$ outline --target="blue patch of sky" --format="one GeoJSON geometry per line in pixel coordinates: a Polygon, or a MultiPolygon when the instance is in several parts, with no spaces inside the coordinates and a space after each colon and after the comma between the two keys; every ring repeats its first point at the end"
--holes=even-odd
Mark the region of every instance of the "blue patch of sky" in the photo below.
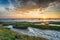
{"type": "MultiPolygon", "coordinates": [[[[0,0],[0,5],[8,6],[10,3],[9,4],[8,0],[0,0]]],[[[15,1],[14,0],[10,0],[11,2],[11,4],[15,4],[15,1]]]]}
{"type": "MultiPolygon", "coordinates": [[[[8,0],[0,0],[0,9],[2,9],[3,8],[3,10],[0,10],[0,15],[1,15],[5,14],[5,10],[9,10],[9,8],[8,8],[10,4],[8,1],[8,0]],[[2,7],[2,8],[1,8],[1,7],[2,7]]],[[[14,0],[10,0],[12,2],[10,3],[14,5],[15,3],[15,1],[14,0]]]]}

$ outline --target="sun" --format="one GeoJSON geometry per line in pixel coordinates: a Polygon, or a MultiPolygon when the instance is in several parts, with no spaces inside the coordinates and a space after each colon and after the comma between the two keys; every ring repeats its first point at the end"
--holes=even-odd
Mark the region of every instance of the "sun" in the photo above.
{"type": "Polygon", "coordinates": [[[45,19],[48,17],[45,16],[41,18],[45,19]]]}
{"type": "Polygon", "coordinates": [[[45,22],[47,21],[47,17],[45,15],[43,18],[42,16],[42,21],[45,22]]]}

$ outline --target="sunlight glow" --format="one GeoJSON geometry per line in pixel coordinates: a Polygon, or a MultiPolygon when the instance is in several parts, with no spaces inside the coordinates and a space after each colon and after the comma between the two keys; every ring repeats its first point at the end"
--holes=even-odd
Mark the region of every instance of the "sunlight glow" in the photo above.
{"type": "Polygon", "coordinates": [[[43,23],[44,22],[46,22],[48,18],[44,16],[42,18],[43,23]]]}

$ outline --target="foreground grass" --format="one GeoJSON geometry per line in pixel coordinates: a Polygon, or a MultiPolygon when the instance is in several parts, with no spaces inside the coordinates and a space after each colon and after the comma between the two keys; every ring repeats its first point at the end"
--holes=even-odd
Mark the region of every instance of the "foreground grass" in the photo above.
{"type": "Polygon", "coordinates": [[[8,29],[0,28],[0,40],[15,40],[16,39],[15,37],[16,33],[17,35],[18,33],[11,31],[8,29]]]}
{"type": "Polygon", "coordinates": [[[2,28],[0,28],[0,40],[46,40],[48,39],[38,37],[30,36],[20,34],[18,39],[17,36],[16,38],[16,34],[19,34],[16,32],[14,32],[8,29],[2,28]]]}

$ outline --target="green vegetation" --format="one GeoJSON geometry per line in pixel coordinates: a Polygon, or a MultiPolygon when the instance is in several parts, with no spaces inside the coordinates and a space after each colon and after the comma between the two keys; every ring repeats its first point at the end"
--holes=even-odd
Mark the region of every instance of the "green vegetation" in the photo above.
{"type": "Polygon", "coordinates": [[[42,29],[46,29],[46,26],[44,25],[31,25],[31,27],[36,28],[42,29]]]}
{"type": "Polygon", "coordinates": [[[24,35],[20,35],[20,37],[21,39],[19,40],[49,40],[41,37],[30,36],[24,35]]]}
{"type": "Polygon", "coordinates": [[[60,22],[50,22],[50,24],[59,24],[60,26],[60,22]]]}
{"type": "Polygon", "coordinates": [[[18,38],[15,36],[19,33],[9,30],[10,29],[0,28],[0,40],[46,40],[48,39],[38,37],[30,36],[19,34],[19,38],[18,38]]]}
{"type": "Polygon", "coordinates": [[[1,22],[0,20],[0,24],[2,24],[4,26],[13,25],[13,23],[7,22],[1,22]]]}
{"type": "Polygon", "coordinates": [[[55,30],[56,30],[60,31],[60,26],[50,26],[46,25],[48,26],[42,25],[35,25],[32,27],[36,28],[43,29],[55,30]]]}
{"type": "MultiPolygon", "coordinates": [[[[0,40],[47,40],[47,39],[39,37],[32,36],[24,35],[23,35],[16,32],[9,30],[11,29],[5,28],[1,28],[0,26],[0,40]],[[17,36],[19,34],[18,38],[17,36]]],[[[40,24],[40,22],[17,22],[13,23],[5,22],[0,22],[0,24],[2,24],[4,26],[13,25],[14,28],[23,29],[28,29],[26,28],[31,27],[41,29],[47,29],[52,30],[56,30],[60,31],[60,26],[54,26],[44,25],[37,25],[35,24],[40,24]]],[[[51,22],[48,24],[59,24],[60,25],[60,22],[51,22]]]]}
{"type": "Polygon", "coordinates": [[[0,21],[0,24],[4,23],[0,21]]]}
{"type": "MultiPolygon", "coordinates": [[[[18,40],[16,39],[21,40],[48,40],[44,38],[36,37],[32,36],[24,35],[18,33],[10,30],[11,29],[1,28],[0,29],[0,40],[18,40]],[[16,35],[19,34],[19,37],[20,38],[16,38],[16,35]]],[[[41,22],[16,22],[12,24],[13,23],[9,23],[5,22],[7,23],[3,22],[4,23],[1,22],[0,24],[3,24],[3,26],[13,25],[14,28],[23,29],[27,29],[29,27],[37,28],[41,29],[45,29],[56,30],[60,31],[60,26],[55,26],[43,25],[36,25],[34,24],[39,24],[41,22]]],[[[50,22],[50,24],[60,24],[60,22],[50,22]]]]}
{"type": "MultiPolygon", "coordinates": [[[[34,24],[39,24],[39,22],[16,22],[13,27],[16,28],[23,29],[27,29],[29,27],[37,28],[41,29],[45,29],[56,30],[60,30],[60,27],[58,26],[54,26],[42,25],[36,25],[34,24]]],[[[56,22],[52,22],[50,23],[54,23],[56,22]]],[[[58,21],[57,23],[59,23],[58,21]]]]}
{"type": "Polygon", "coordinates": [[[8,23],[3,23],[3,26],[8,26],[10,24],[8,23]]]}
{"type": "Polygon", "coordinates": [[[0,28],[0,40],[15,40],[15,36],[17,33],[9,30],[9,29],[0,28]]]}
{"type": "Polygon", "coordinates": [[[52,30],[56,30],[60,31],[60,26],[49,26],[48,30],[49,29],[52,30]]]}
{"type": "Polygon", "coordinates": [[[28,22],[17,22],[13,24],[13,27],[16,28],[22,29],[26,29],[32,25],[34,23],[28,22]]]}

